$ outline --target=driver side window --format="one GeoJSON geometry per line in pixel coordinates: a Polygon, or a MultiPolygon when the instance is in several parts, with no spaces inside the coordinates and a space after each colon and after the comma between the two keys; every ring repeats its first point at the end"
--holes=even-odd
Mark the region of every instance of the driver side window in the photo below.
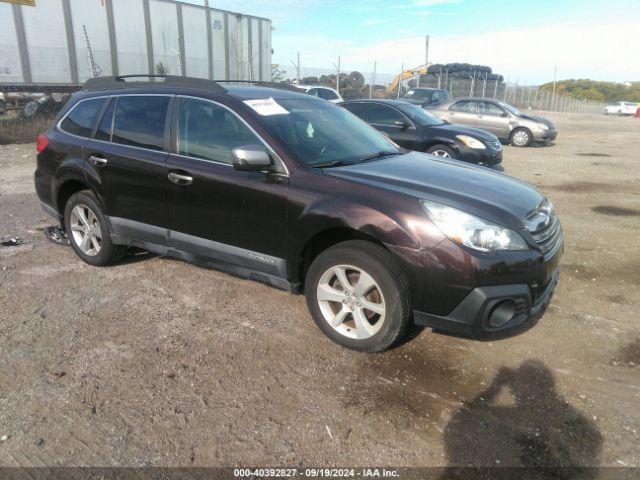
{"type": "Polygon", "coordinates": [[[370,105],[367,110],[367,120],[369,123],[381,125],[394,126],[396,122],[405,122],[404,117],[400,113],[389,107],[382,105],[370,105]]]}
{"type": "Polygon", "coordinates": [[[193,157],[224,163],[232,164],[232,150],[237,147],[252,145],[261,145],[261,142],[237,116],[223,107],[210,102],[186,98],[180,98],[178,125],[178,154],[193,157]]]}

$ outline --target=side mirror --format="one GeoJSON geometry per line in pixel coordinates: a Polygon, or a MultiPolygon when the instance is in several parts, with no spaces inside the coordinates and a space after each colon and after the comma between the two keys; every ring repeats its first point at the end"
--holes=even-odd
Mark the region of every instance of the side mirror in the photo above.
{"type": "Polygon", "coordinates": [[[270,168],[272,164],[271,158],[266,150],[263,146],[253,145],[249,145],[232,149],[232,164],[235,169],[241,171],[263,171],[270,168]]]}
{"type": "Polygon", "coordinates": [[[502,112],[501,116],[504,117],[508,117],[509,114],[506,112],[502,112]]]}
{"type": "Polygon", "coordinates": [[[393,122],[393,125],[399,127],[403,130],[407,129],[409,126],[408,122],[403,120],[397,120],[393,122]]]}

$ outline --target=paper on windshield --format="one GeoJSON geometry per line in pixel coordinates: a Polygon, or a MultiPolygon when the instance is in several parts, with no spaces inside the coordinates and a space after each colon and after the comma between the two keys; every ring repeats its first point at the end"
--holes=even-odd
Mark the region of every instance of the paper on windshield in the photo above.
{"type": "Polygon", "coordinates": [[[244,103],[246,104],[259,114],[265,116],[286,114],[290,113],[285,109],[272,98],[268,98],[266,99],[259,99],[245,100],[244,103]]]}

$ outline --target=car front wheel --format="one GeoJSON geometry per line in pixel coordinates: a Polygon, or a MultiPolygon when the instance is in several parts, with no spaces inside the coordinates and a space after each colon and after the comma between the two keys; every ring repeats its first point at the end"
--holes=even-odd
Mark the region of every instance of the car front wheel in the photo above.
{"type": "Polygon", "coordinates": [[[438,144],[440,145],[434,145],[428,148],[426,153],[436,156],[446,158],[455,158],[455,153],[449,146],[438,144]]]}
{"type": "Polygon", "coordinates": [[[512,132],[510,140],[512,145],[519,147],[526,147],[530,145],[532,141],[532,135],[527,129],[523,128],[517,128],[512,132]]]}
{"type": "Polygon", "coordinates": [[[343,242],[322,252],[312,263],[307,273],[305,283],[305,295],[310,312],[314,320],[323,333],[335,342],[350,349],[367,352],[377,352],[387,349],[404,336],[408,327],[411,314],[408,282],[392,256],[386,249],[370,242],[360,240],[343,242]]]}

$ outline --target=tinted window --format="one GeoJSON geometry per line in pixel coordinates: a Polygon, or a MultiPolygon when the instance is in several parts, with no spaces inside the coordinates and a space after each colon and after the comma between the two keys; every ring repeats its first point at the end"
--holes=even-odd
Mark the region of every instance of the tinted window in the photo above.
{"type": "Polygon", "coordinates": [[[64,131],[78,136],[87,137],[91,135],[95,122],[105,100],[104,98],[81,101],[76,105],[60,124],[60,128],[64,131]]]}
{"type": "Polygon", "coordinates": [[[261,145],[260,141],[238,117],[226,109],[213,103],[191,99],[183,98],[180,102],[178,129],[178,154],[232,164],[232,149],[242,146],[253,145],[261,145]]]}
{"type": "Polygon", "coordinates": [[[314,88],[307,90],[307,94],[312,95],[317,97],[319,89],[315,88],[314,88]]]}
{"type": "Polygon", "coordinates": [[[336,94],[331,90],[327,89],[318,89],[318,91],[317,96],[318,96],[323,99],[328,100],[333,100],[338,98],[336,94]]]}
{"type": "Polygon", "coordinates": [[[479,102],[478,105],[479,109],[479,113],[485,115],[491,115],[498,116],[502,115],[504,111],[499,107],[493,103],[484,101],[486,102],[479,102]]]}
{"type": "Polygon", "coordinates": [[[112,142],[117,143],[156,150],[162,150],[164,143],[164,134],[167,109],[170,98],[163,96],[123,96],[118,99],[114,120],[112,142]]]}
{"type": "Polygon", "coordinates": [[[260,116],[261,123],[290,150],[299,161],[312,165],[320,165],[335,162],[357,162],[381,152],[399,153],[398,148],[386,137],[342,108],[331,103],[309,98],[307,99],[278,99],[277,103],[283,108],[286,113],[260,116]]]}
{"type": "Polygon", "coordinates": [[[475,102],[467,100],[462,100],[464,101],[459,101],[453,104],[450,108],[450,110],[455,111],[470,113],[476,113],[476,107],[475,102]]]}
{"type": "Polygon", "coordinates": [[[116,99],[111,99],[110,103],[105,112],[96,133],[95,138],[99,140],[107,141],[111,140],[112,127],[113,123],[113,116],[115,109],[116,99]]]}
{"type": "Polygon", "coordinates": [[[372,123],[387,125],[393,125],[396,121],[403,122],[404,118],[400,113],[389,107],[381,105],[370,105],[367,110],[367,122],[372,123]]]}
{"type": "Polygon", "coordinates": [[[431,90],[423,89],[411,89],[402,96],[406,98],[427,99],[431,97],[431,90]]]}
{"type": "Polygon", "coordinates": [[[346,104],[342,105],[343,107],[352,113],[363,119],[364,119],[365,114],[366,104],[362,103],[349,103],[351,104],[346,104]]]}

